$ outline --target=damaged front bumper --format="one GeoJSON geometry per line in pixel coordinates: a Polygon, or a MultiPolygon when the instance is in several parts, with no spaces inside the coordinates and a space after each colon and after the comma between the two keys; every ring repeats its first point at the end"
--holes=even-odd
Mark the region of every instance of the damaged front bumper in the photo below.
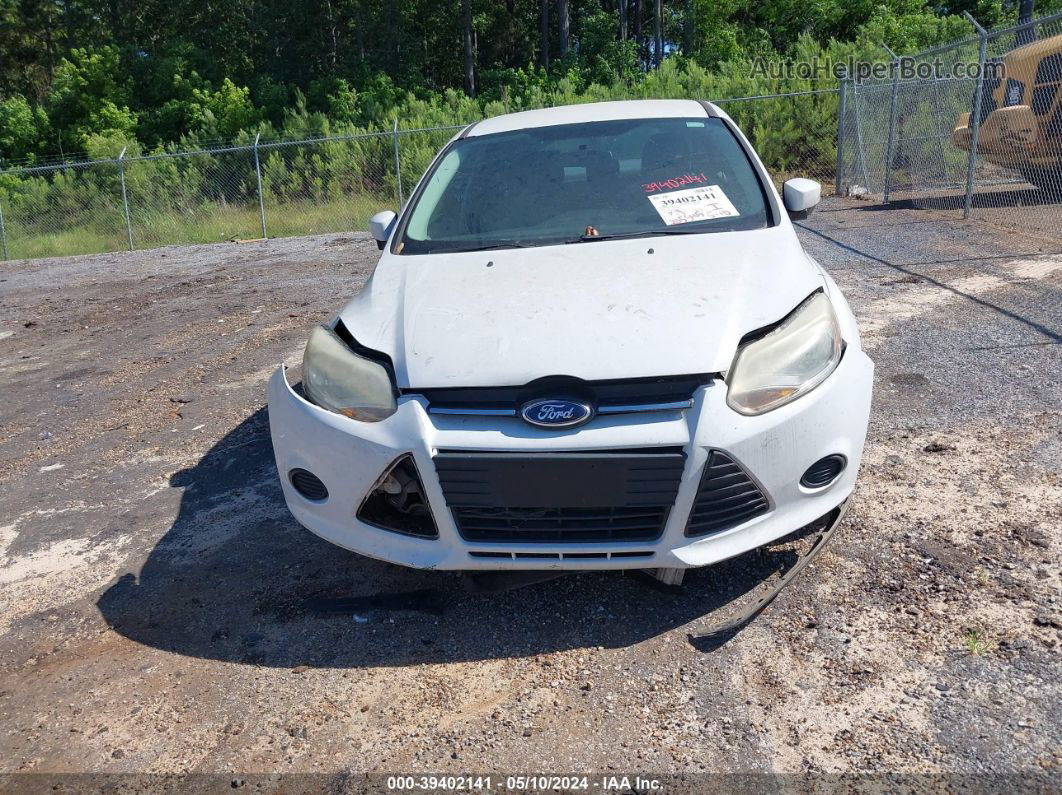
{"type": "Polygon", "coordinates": [[[718,624],[703,632],[691,634],[690,639],[696,645],[698,641],[715,640],[724,640],[740,630],[754,619],[770,605],[789,584],[793,582],[806,566],[819,555],[838,528],[846,513],[851,499],[847,499],[835,508],[812,527],[808,528],[810,532],[809,547],[788,570],[783,573],[774,583],[765,585],[750,604],[724,622],[718,624]]]}
{"type": "Polygon", "coordinates": [[[477,417],[431,414],[423,396],[403,396],[394,415],[378,423],[363,423],[323,410],[304,399],[290,383],[283,367],[269,380],[269,417],[274,450],[287,506],[300,524],[328,541],[361,554],[410,567],[455,570],[688,568],[708,565],[764,545],[818,520],[845,502],[853,489],[862,452],[870,405],[873,363],[853,345],[830,378],[808,395],[765,415],[741,417],[726,405],[726,385],[716,381],[697,390],[690,409],[600,416],[570,433],[535,428],[514,417],[477,417]],[[470,540],[455,519],[439,476],[439,454],[510,454],[531,459],[549,453],[592,455],[615,451],[666,449],[681,451],[681,464],[673,499],[657,537],[639,540],[514,542],[470,540]],[[407,454],[413,459],[438,535],[427,539],[386,529],[357,519],[359,508],[393,463],[407,454]],[[713,460],[728,460],[742,470],[763,496],[766,505],[758,515],[696,538],[687,533],[690,516],[702,491],[705,471],[713,460]],[[834,480],[820,489],[801,485],[801,477],[813,463],[829,456],[839,456],[847,463],[834,480]],[[312,473],[327,487],[327,499],[307,499],[294,488],[290,474],[300,469],[312,473]]]}

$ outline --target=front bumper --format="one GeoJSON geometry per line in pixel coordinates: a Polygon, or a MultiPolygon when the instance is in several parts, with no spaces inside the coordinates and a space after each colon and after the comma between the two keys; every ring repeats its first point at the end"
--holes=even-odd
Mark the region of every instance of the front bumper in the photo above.
{"type": "Polygon", "coordinates": [[[269,381],[268,398],[271,435],[284,495],[292,515],[306,528],[334,544],[371,557],[411,567],[442,569],[557,569],[683,568],[709,565],[771,542],[818,519],[843,502],[853,491],[868,423],[874,364],[862,351],[850,346],[836,371],[817,389],[790,404],[758,417],[741,416],[726,406],[726,385],[716,382],[697,390],[692,409],[597,417],[588,424],[567,432],[535,428],[514,417],[470,417],[429,414],[423,397],[403,397],[394,416],[377,423],[358,422],[324,410],[306,401],[292,389],[282,366],[269,381]],[[682,446],[687,456],[676,499],[661,536],[651,542],[533,543],[482,543],[463,540],[443,496],[432,458],[437,450],[527,452],[617,450],[661,446],[682,446]],[[708,455],[712,449],[722,451],[741,464],[768,498],[770,511],[744,523],[700,539],[683,535],[708,455]],[[422,539],[390,532],[354,518],[365,496],[392,462],[406,453],[412,454],[438,529],[438,539],[422,539]],[[813,462],[832,454],[844,455],[849,463],[839,477],[826,488],[812,490],[799,485],[802,474],[813,462]],[[330,497],[322,502],[307,501],[294,490],[286,474],[297,467],[311,471],[326,484],[330,497]],[[532,552],[541,554],[608,553],[642,551],[647,556],[582,559],[473,557],[470,552],[532,552]]]}

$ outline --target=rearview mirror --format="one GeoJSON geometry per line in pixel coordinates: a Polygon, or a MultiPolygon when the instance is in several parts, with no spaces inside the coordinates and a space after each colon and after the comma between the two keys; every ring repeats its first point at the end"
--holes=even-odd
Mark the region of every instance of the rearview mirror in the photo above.
{"type": "Polygon", "coordinates": [[[821,197],[821,185],[816,181],[804,178],[796,178],[786,181],[783,185],[783,202],[791,218],[796,219],[805,219],[820,201],[821,197]]]}
{"type": "Polygon", "coordinates": [[[394,226],[397,216],[393,211],[385,210],[377,213],[369,219],[369,231],[371,235],[376,241],[379,249],[383,250],[394,226]]]}

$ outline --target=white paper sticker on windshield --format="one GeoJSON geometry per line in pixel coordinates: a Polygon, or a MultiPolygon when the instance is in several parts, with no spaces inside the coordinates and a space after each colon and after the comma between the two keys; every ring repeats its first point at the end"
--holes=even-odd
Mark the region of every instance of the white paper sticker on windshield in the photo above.
{"type": "Polygon", "coordinates": [[[647,196],[667,226],[728,217],[739,216],[739,213],[718,185],[710,185],[705,187],[682,190],[647,196]]]}

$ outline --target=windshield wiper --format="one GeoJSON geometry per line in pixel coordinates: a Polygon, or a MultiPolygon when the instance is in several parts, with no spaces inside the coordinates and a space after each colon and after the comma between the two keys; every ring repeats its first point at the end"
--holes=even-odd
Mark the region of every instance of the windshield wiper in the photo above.
{"type": "Polygon", "coordinates": [[[514,248],[527,248],[534,247],[534,244],[518,242],[519,241],[512,241],[500,243],[490,244],[466,248],[448,249],[440,249],[429,253],[459,253],[484,251],[514,248]]]}
{"type": "Polygon", "coordinates": [[[676,235],[699,234],[728,230],[716,229],[706,229],[700,228],[694,229],[667,228],[658,230],[647,230],[635,232],[625,233],[590,235],[583,234],[577,238],[564,241],[568,244],[623,239],[627,239],[665,235],[676,235]]]}

